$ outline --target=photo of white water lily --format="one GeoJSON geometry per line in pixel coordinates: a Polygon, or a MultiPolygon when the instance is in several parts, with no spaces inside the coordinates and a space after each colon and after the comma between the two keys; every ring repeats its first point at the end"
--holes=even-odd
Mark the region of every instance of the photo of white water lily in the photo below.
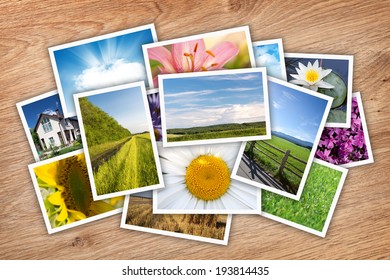
{"type": "Polygon", "coordinates": [[[159,144],[158,147],[165,188],[154,191],[153,209],[154,213],[161,213],[170,214],[174,213],[189,214],[259,214],[261,199],[261,193],[258,188],[249,185],[230,178],[231,171],[238,154],[241,142],[221,145],[207,145],[176,147],[172,147],[166,148],[159,144]]]}
{"type": "Polygon", "coordinates": [[[332,106],[326,124],[327,127],[336,127],[347,128],[350,126],[352,87],[352,77],[353,57],[345,55],[329,55],[311,54],[285,53],[285,59],[287,79],[290,83],[295,84],[314,91],[324,94],[333,98],[332,106]]]}

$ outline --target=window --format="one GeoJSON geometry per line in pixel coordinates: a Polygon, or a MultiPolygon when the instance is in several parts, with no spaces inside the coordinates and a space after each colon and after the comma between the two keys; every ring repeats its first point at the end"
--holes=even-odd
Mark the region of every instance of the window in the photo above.
{"type": "Polygon", "coordinates": [[[41,122],[41,123],[43,127],[43,129],[45,133],[49,132],[53,130],[52,127],[51,123],[49,119],[50,118],[45,117],[44,116],[41,122]]]}
{"type": "Polygon", "coordinates": [[[55,141],[53,137],[50,137],[49,140],[51,146],[55,146],[55,141]]]}

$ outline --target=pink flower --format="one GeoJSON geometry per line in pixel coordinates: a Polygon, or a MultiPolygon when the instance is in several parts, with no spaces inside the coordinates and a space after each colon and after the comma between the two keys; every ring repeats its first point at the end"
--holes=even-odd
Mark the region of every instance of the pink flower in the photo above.
{"type": "MultiPolygon", "coordinates": [[[[222,69],[226,63],[238,54],[239,50],[232,42],[221,42],[214,46],[210,50],[206,50],[205,44],[203,39],[199,39],[181,43],[172,44],[171,51],[164,47],[156,47],[148,50],[149,59],[158,61],[163,66],[158,66],[161,74],[176,73],[205,71],[222,69]]],[[[157,87],[158,83],[157,77],[153,78],[154,86],[157,87]]]]}

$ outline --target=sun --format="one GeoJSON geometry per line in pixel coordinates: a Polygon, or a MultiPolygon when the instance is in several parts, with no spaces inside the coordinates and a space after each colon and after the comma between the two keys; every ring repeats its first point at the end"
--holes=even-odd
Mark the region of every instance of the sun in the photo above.
{"type": "Polygon", "coordinates": [[[201,155],[193,160],[187,168],[186,173],[186,184],[189,191],[196,197],[207,201],[217,199],[226,193],[229,187],[230,183],[230,173],[227,164],[220,158],[215,156],[209,155],[201,155]]]}

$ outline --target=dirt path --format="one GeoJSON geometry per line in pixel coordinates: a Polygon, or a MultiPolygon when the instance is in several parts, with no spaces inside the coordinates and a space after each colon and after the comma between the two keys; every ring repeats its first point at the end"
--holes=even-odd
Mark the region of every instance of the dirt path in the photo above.
{"type": "Polygon", "coordinates": [[[129,140],[130,142],[132,138],[131,138],[126,141],[118,145],[113,148],[108,150],[100,155],[94,160],[91,162],[92,166],[93,172],[96,173],[101,165],[106,162],[120,150],[124,144],[126,144],[129,140]]]}

